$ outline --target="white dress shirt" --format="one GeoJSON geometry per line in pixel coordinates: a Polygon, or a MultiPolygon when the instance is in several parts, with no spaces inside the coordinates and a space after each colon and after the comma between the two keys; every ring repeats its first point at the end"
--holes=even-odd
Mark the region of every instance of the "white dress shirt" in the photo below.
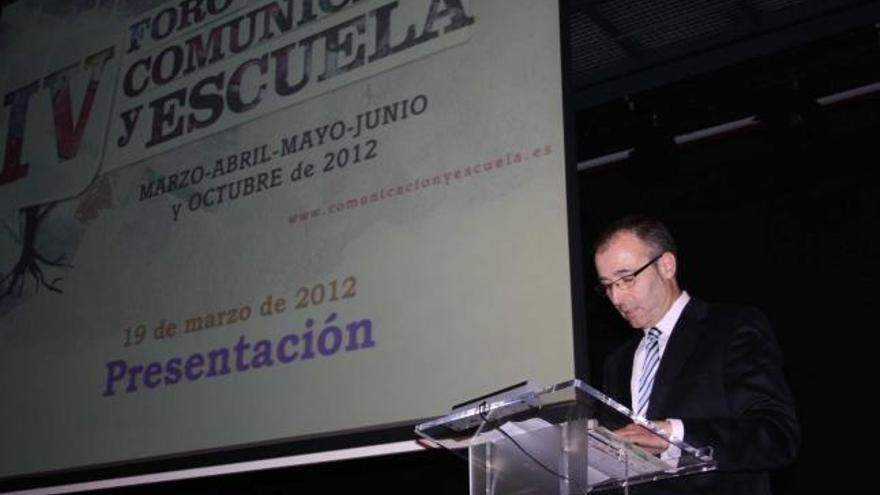
{"type": "MultiPolygon", "coordinates": [[[[645,334],[652,328],[657,328],[661,333],[659,337],[658,348],[660,364],[668,341],[683,310],[690,298],[686,291],[682,291],[666,313],[655,326],[642,329],[645,334]]],[[[643,363],[646,353],[645,348],[647,339],[643,338],[635,352],[631,376],[631,407],[638,403],[639,394],[638,390],[643,368],[643,363]]],[[[670,437],[674,440],[681,441],[684,437],[684,427],[681,419],[669,418],[672,430],[670,437]]],[[[680,454],[679,449],[671,445],[660,457],[666,459],[677,458],[680,454]]],[[[650,394],[650,389],[644,392],[650,394]]]]}

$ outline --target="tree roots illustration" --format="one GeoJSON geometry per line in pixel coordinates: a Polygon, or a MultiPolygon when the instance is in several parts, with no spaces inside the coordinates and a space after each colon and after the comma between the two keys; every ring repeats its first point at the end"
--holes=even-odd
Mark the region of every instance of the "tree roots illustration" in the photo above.
{"type": "Polygon", "coordinates": [[[53,259],[45,257],[36,249],[35,244],[37,231],[40,224],[57,203],[51,203],[47,205],[38,205],[25,208],[23,212],[25,219],[22,240],[22,250],[18,261],[13,268],[0,279],[0,300],[13,295],[21,297],[24,291],[26,281],[29,277],[33,278],[37,292],[42,288],[59,293],[63,291],[57,286],[63,278],[55,278],[49,281],[44,272],[44,267],[58,267],[71,268],[64,255],[62,254],[53,259]]]}

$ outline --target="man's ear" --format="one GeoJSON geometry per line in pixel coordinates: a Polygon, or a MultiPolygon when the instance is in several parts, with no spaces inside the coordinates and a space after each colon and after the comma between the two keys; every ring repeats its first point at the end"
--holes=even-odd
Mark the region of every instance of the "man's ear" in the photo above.
{"type": "Polygon", "coordinates": [[[666,251],[657,261],[658,267],[663,278],[668,279],[673,279],[676,277],[677,269],[677,260],[675,255],[671,252],[666,251]]]}

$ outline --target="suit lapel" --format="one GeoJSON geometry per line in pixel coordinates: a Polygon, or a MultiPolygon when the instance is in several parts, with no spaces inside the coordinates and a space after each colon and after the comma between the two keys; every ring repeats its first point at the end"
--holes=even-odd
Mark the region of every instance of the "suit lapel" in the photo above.
{"type": "Polygon", "coordinates": [[[659,366],[652,390],[647,417],[653,419],[665,410],[665,404],[676,379],[681,372],[688,358],[693,352],[697,341],[705,328],[704,320],[708,309],[705,302],[692,298],[684,309],[676,324],[668,342],[659,366]]]}

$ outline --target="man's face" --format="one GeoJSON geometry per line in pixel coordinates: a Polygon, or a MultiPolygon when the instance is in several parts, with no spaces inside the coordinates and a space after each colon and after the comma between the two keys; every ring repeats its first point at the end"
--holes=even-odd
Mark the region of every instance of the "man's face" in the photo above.
{"type": "MultiPolygon", "coordinates": [[[[648,328],[655,325],[663,316],[678,296],[678,287],[675,280],[676,260],[672,253],[667,252],[635,277],[629,284],[623,282],[611,285],[607,293],[609,299],[622,316],[634,328],[648,328]]],[[[609,284],[633,273],[650,261],[657,253],[653,253],[648,245],[631,233],[623,231],[616,234],[595,253],[595,264],[600,283],[609,284]]]]}

